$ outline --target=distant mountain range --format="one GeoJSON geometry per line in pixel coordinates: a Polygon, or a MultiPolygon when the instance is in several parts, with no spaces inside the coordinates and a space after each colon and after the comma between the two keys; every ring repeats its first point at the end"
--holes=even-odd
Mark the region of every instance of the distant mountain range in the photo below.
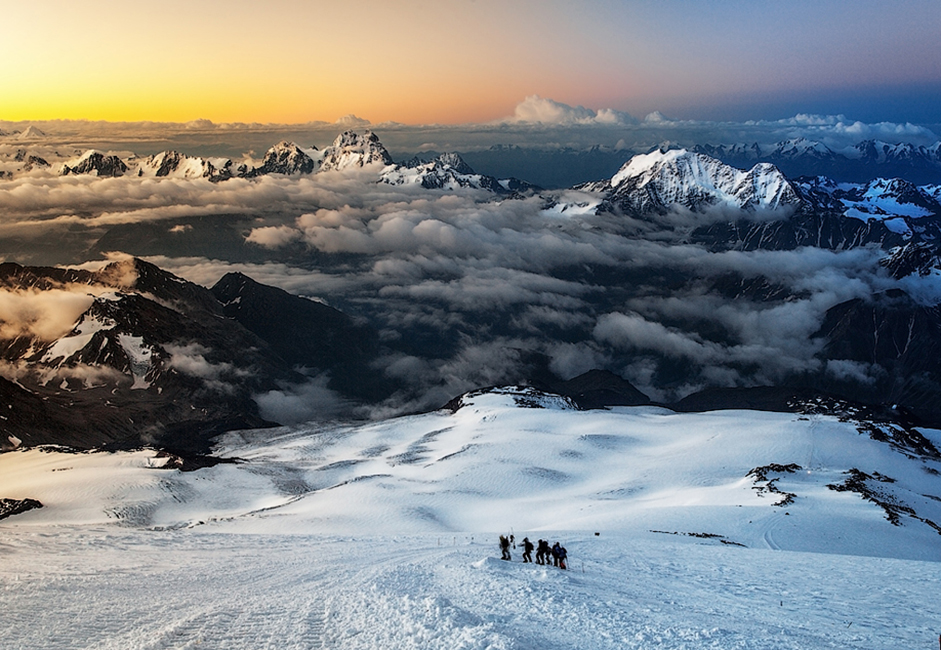
{"type": "Polygon", "coordinates": [[[875,140],[865,140],[845,150],[834,151],[822,143],[802,138],[797,138],[780,142],[771,146],[762,146],[757,143],[724,145],[696,145],[693,151],[711,156],[733,166],[750,166],[757,162],[772,163],[789,176],[828,176],[842,181],[864,183],[880,177],[902,177],[916,184],[941,184],[941,142],[928,146],[905,143],[891,143],[875,140]]]}
{"type": "MultiPolygon", "coordinates": [[[[473,313],[452,330],[430,328],[427,322],[448,315],[435,294],[409,293],[417,311],[399,320],[381,318],[389,294],[377,289],[350,314],[257,282],[242,273],[229,273],[208,290],[138,259],[115,262],[97,271],[0,264],[0,289],[18,295],[41,294],[68,307],[56,332],[33,324],[17,330],[0,329],[0,388],[7,411],[0,416],[0,444],[135,445],[150,442],[192,453],[205,451],[212,436],[226,429],[266,425],[258,400],[303,385],[323,386],[350,408],[412,403],[425,373],[442,371],[465,339],[484,336],[514,361],[501,381],[526,384],[563,395],[586,407],[650,403],[650,399],[612,370],[643,361],[652,383],[672,388],[703,380],[720,349],[735,348],[734,332],[722,330],[704,315],[686,313],[678,303],[663,324],[650,324],[631,310],[652,297],[697,295],[719,312],[732,306],[784,307],[807,298],[807,288],[733,270],[723,275],[699,274],[683,262],[691,247],[716,255],[757,251],[863,251],[877,259],[867,271],[890,282],[941,275],[941,189],[893,177],[854,183],[814,175],[791,179],[775,163],[758,161],[740,170],[701,150],[659,149],[633,157],[610,177],[553,193],[522,181],[479,174],[456,153],[396,164],[375,135],[346,132],[321,152],[283,141],[270,149],[259,167],[233,169],[232,161],[201,159],[170,151],[137,161],[91,151],[62,169],[65,174],[166,178],[253,179],[272,174],[293,176],[342,171],[384,191],[445,193],[471,189],[474,206],[485,203],[528,207],[546,226],[540,233],[551,246],[554,228],[589,232],[603,240],[606,233],[671,251],[655,263],[619,266],[600,255],[596,261],[572,263],[563,255],[543,261],[542,280],[580,288],[571,322],[542,325],[537,333],[548,345],[605,339],[597,324],[610,315],[654,342],[647,350],[611,345],[597,358],[608,367],[569,379],[553,369],[544,349],[514,347],[534,330],[510,305],[473,313]],[[677,356],[659,338],[694,350],[699,360],[677,356]],[[401,381],[404,363],[417,382],[401,381]]],[[[820,307],[819,328],[809,336],[807,361],[756,398],[762,350],[748,350],[730,365],[748,384],[705,386],[704,398],[689,397],[676,408],[761,405],[782,409],[797,396],[833,395],[844,401],[863,403],[901,420],[941,424],[941,309],[893,285],[893,289],[820,307]]],[[[179,254],[168,246],[175,228],[192,230],[190,254],[234,260],[248,253],[244,223],[222,217],[183,217],[178,222],[120,224],[103,229],[93,251],[121,250],[138,255],[179,254]]],[[[375,273],[368,254],[318,252],[300,245],[284,252],[325,273],[375,273]]],[[[834,160],[833,152],[812,143],[793,142],[772,152],[776,158],[834,160]]],[[[873,146],[875,166],[904,159],[903,150],[873,146]]],[[[758,147],[714,151],[723,156],[764,156],[758,147]]],[[[487,236],[503,236],[498,223],[487,236]]],[[[918,161],[938,153],[925,148],[918,161]]]]}

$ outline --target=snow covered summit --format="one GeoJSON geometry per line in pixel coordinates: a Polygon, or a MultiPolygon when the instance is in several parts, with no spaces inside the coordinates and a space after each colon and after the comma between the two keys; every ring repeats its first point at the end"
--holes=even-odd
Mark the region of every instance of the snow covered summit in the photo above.
{"type": "Polygon", "coordinates": [[[19,140],[27,140],[41,138],[46,137],[46,133],[40,129],[30,124],[26,129],[19,133],[16,137],[19,140]]]}
{"type": "Polygon", "coordinates": [[[338,136],[332,145],[324,149],[321,171],[329,171],[363,167],[376,164],[389,165],[393,163],[391,156],[379,140],[377,135],[369,131],[361,135],[351,130],[347,130],[338,136]]]}
{"type": "Polygon", "coordinates": [[[799,205],[800,198],[785,176],[773,165],[765,163],[759,164],[747,171],[737,169],[708,156],[683,149],[665,151],[659,150],[633,157],[607,183],[591,185],[586,189],[608,189],[609,200],[625,211],[634,213],[663,212],[674,206],[700,211],[713,207],[727,207],[747,210],[772,209],[799,205]]]}
{"type": "Polygon", "coordinates": [[[231,169],[232,161],[227,159],[220,159],[210,160],[199,157],[190,156],[171,150],[161,152],[147,158],[140,165],[136,174],[140,177],[193,178],[206,178],[213,181],[224,180],[232,176],[231,169]]]}
{"type": "Polygon", "coordinates": [[[108,155],[95,150],[89,150],[77,159],[63,165],[61,171],[61,175],[78,174],[92,174],[99,177],[115,177],[124,175],[128,169],[127,164],[116,155],[108,155]]]}

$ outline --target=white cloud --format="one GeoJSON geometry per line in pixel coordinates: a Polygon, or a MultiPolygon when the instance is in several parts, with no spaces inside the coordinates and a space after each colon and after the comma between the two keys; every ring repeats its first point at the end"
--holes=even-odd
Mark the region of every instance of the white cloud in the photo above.
{"type": "Polygon", "coordinates": [[[249,372],[238,368],[227,362],[213,362],[206,358],[211,351],[196,342],[187,344],[168,344],[163,346],[170,356],[166,366],[183,374],[202,379],[207,387],[216,391],[229,394],[235,391],[234,386],[226,380],[235,377],[245,378],[249,372]]]}
{"type": "Polygon", "coordinates": [[[335,123],[337,125],[346,128],[360,128],[368,126],[372,123],[369,120],[359,117],[353,114],[349,114],[339,118],[335,123]]]}
{"type": "Polygon", "coordinates": [[[14,291],[0,288],[0,338],[13,339],[22,336],[34,337],[44,341],[51,341],[63,336],[72,330],[78,319],[92,304],[94,297],[88,293],[89,288],[63,289],[14,291]]]}
{"type": "Polygon", "coordinates": [[[517,122],[567,126],[572,125],[620,125],[635,124],[636,120],[626,112],[617,111],[609,108],[597,111],[580,106],[572,106],[536,95],[530,95],[517,105],[512,119],[517,122]]]}
{"type": "Polygon", "coordinates": [[[279,226],[269,226],[252,229],[246,239],[247,242],[259,245],[266,248],[272,249],[281,247],[298,240],[302,237],[302,234],[294,228],[284,225],[279,226]]]}
{"type": "Polygon", "coordinates": [[[876,382],[880,375],[884,375],[885,371],[881,367],[870,364],[853,361],[851,360],[840,359],[838,360],[829,360],[826,365],[826,372],[837,380],[858,382],[863,384],[872,385],[876,382]]]}
{"type": "Polygon", "coordinates": [[[327,387],[328,377],[324,375],[312,379],[305,384],[288,386],[256,395],[254,398],[259,407],[260,416],[268,420],[288,425],[314,420],[324,421],[348,413],[351,406],[349,402],[327,387]]]}

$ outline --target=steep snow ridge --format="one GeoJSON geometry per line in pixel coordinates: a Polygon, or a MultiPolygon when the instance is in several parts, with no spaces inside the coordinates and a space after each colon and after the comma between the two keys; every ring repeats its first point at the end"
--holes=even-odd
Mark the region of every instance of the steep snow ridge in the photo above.
{"type": "Polygon", "coordinates": [[[714,158],[682,149],[665,151],[657,150],[650,153],[635,156],[611,178],[612,200],[618,201],[624,208],[638,211],[661,210],[677,205],[695,210],[721,205],[742,209],[769,209],[798,204],[799,198],[790,183],[774,166],[766,163],[757,165],[747,172],[733,168],[714,158]]]}
{"type": "Polygon", "coordinates": [[[353,131],[349,130],[339,135],[331,146],[324,149],[321,167],[321,171],[341,171],[347,169],[375,165],[387,166],[393,164],[391,156],[374,133],[367,131],[362,136],[353,131]]]}
{"type": "Polygon", "coordinates": [[[37,127],[30,125],[25,129],[16,135],[16,139],[21,140],[37,139],[46,137],[46,133],[37,127]]]}

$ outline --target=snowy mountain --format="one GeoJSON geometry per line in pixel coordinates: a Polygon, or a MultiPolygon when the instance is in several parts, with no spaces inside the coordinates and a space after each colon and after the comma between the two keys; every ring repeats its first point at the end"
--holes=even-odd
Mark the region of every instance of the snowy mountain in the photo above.
{"type": "Polygon", "coordinates": [[[300,148],[295,142],[281,141],[269,149],[266,153],[261,167],[254,169],[246,175],[251,176],[270,174],[292,175],[299,174],[310,174],[317,170],[320,161],[314,159],[310,154],[317,155],[316,147],[309,152],[300,148]]]}
{"type": "MultiPolygon", "coordinates": [[[[480,531],[515,527],[519,530],[643,530],[700,533],[748,547],[937,560],[941,517],[941,433],[874,418],[838,403],[808,402],[789,414],[731,410],[681,414],[655,407],[622,407],[605,411],[580,411],[569,399],[523,387],[508,386],[466,393],[445,410],[364,424],[227,433],[215,450],[217,457],[239,459],[239,464],[218,465],[194,476],[137,471],[137,492],[103,483],[92,487],[102,495],[78,508],[83,492],[71,494],[60,487],[82,478],[17,475],[19,465],[34,463],[35,451],[0,455],[0,492],[11,498],[35,498],[45,507],[17,518],[23,523],[94,523],[105,519],[103,506],[114,499],[138,504],[117,518],[137,527],[178,528],[216,520],[210,529],[273,532],[307,530],[349,535],[368,530],[375,534],[480,531]],[[172,488],[146,487],[152,481],[171,481],[172,488]]],[[[55,463],[81,463],[81,459],[63,454],[55,463]]],[[[108,465],[108,458],[91,456],[88,465],[108,465]]],[[[172,457],[147,463],[155,467],[175,462],[172,457]]]]}
{"type": "Polygon", "coordinates": [[[758,164],[748,171],[739,170],[706,155],[681,149],[663,151],[659,150],[633,157],[609,181],[581,186],[584,190],[604,193],[607,201],[621,210],[633,214],[661,213],[675,207],[698,211],[719,207],[750,211],[794,207],[800,203],[800,199],[788,180],[771,164],[758,164]]]}
{"type": "Polygon", "coordinates": [[[904,179],[876,179],[868,183],[839,183],[827,177],[800,177],[790,184],[798,197],[797,210],[788,218],[771,220],[754,220],[744,214],[734,222],[705,224],[695,229],[692,234],[693,241],[709,245],[715,250],[792,250],[803,245],[840,251],[874,244],[887,251],[910,244],[924,244],[936,250],[941,237],[941,205],[933,194],[934,186],[917,187],[904,179]]]}
{"type": "Polygon", "coordinates": [[[392,158],[375,133],[368,131],[361,135],[349,130],[339,135],[331,146],[324,148],[320,171],[336,171],[373,165],[380,165],[387,166],[393,164],[392,158]]]}
{"type": "MultiPolygon", "coordinates": [[[[933,647],[941,608],[936,597],[941,568],[941,329],[938,190],[896,179],[846,183],[815,177],[789,182],[767,163],[740,170],[695,151],[658,151],[634,158],[606,181],[513,202],[456,155],[394,166],[374,135],[345,134],[323,153],[325,163],[354,173],[308,179],[321,154],[282,142],[262,165],[275,178],[222,184],[140,181],[133,166],[124,178],[90,182],[23,174],[0,192],[1,205],[32,230],[57,268],[0,264],[0,525],[6,562],[0,564],[4,648],[493,648],[684,649],[933,647]],[[496,536],[562,541],[569,551],[568,570],[497,559],[496,536]],[[154,256],[208,289],[135,258],[100,266],[82,263],[118,249],[154,256]],[[19,194],[42,198],[42,208],[24,216],[19,194]],[[481,192],[427,192],[421,187],[492,189],[494,201],[481,192]],[[299,295],[254,281],[254,273],[299,295]]],[[[163,154],[153,176],[189,178],[206,170],[199,159],[163,154]]],[[[793,142],[776,156],[813,156],[814,144],[793,142]]],[[[92,174],[111,175],[102,159],[86,165],[92,174]]],[[[22,167],[9,147],[3,171],[22,167]]]]}
{"type": "Polygon", "coordinates": [[[136,445],[144,439],[192,449],[203,447],[207,433],[234,426],[263,425],[250,394],[273,384],[276,378],[292,378],[291,370],[265,353],[265,345],[234,322],[221,318],[221,309],[208,290],[183,281],[139,260],[112,263],[98,271],[57,271],[6,264],[0,265],[4,292],[26,305],[47,300],[41,328],[8,317],[0,342],[0,357],[6,379],[42,400],[39,421],[23,415],[34,410],[28,401],[11,400],[8,404],[10,418],[0,424],[3,440],[13,436],[28,444],[54,442],[83,448],[109,443],[136,445]]]}
{"type": "Polygon", "coordinates": [[[123,176],[128,170],[128,166],[122,159],[115,155],[107,155],[94,150],[88,150],[79,158],[64,165],[61,170],[61,175],[80,174],[87,174],[102,177],[114,177],[123,176]]]}
{"type": "Polygon", "coordinates": [[[800,137],[780,142],[765,155],[769,159],[778,161],[799,159],[825,161],[834,161],[838,155],[822,143],[800,137]]]}
{"type": "Polygon", "coordinates": [[[230,277],[214,289],[227,302],[221,303],[210,290],[185,281],[139,259],[113,263],[96,272],[26,267],[8,263],[0,265],[0,287],[7,298],[29,310],[40,310],[42,327],[8,314],[0,322],[0,362],[9,411],[0,426],[4,446],[11,436],[26,444],[56,443],[85,448],[110,443],[135,446],[144,439],[188,451],[204,449],[212,436],[228,428],[263,425],[254,396],[278,388],[280,382],[302,383],[306,378],[294,369],[297,364],[322,371],[338,370],[335,385],[353,399],[371,386],[373,399],[382,398],[382,382],[343,381],[349,373],[365,373],[377,347],[375,335],[336,310],[256,284],[253,292],[243,286],[234,297],[230,277]],[[292,338],[281,338],[293,322],[292,338]],[[304,307],[316,313],[292,315],[304,307]]]}
{"type": "Polygon", "coordinates": [[[203,158],[187,156],[176,151],[165,151],[149,157],[142,161],[138,167],[137,176],[141,177],[174,178],[206,178],[215,182],[226,180],[232,176],[232,161],[227,159],[220,159],[208,160],[203,158]]]}
{"type": "MultiPolygon", "coordinates": [[[[479,173],[453,153],[403,165],[387,164],[377,136],[346,132],[322,153],[326,165],[369,170],[344,176],[338,202],[351,206],[323,218],[313,185],[329,186],[330,178],[298,183],[300,174],[312,173],[321,154],[283,141],[270,150],[260,170],[286,177],[219,187],[202,182],[198,201],[171,182],[158,196],[175,217],[126,223],[101,218],[61,236],[77,251],[73,264],[116,250],[229,272],[256,265],[356,317],[331,312],[324,305],[257,284],[237,271],[205,297],[214,306],[177,316],[145,292],[97,279],[59,331],[6,337],[6,379],[62,402],[86,391],[89,404],[117,385],[127,404],[148,402],[151,390],[169,392],[167,364],[184,366],[201,389],[212,385],[239,398],[206,416],[205,432],[232,415],[293,423],[323,405],[322,413],[398,412],[437,406],[470,387],[509,381],[563,393],[582,406],[649,403],[626,379],[660,402],[672,403],[706,388],[809,389],[877,405],[890,400],[929,422],[940,422],[941,368],[916,358],[905,345],[907,323],[917,323],[924,336],[935,336],[940,227],[935,186],[921,188],[897,179],[850,185],[815,176],[792,183],[763,162],[746,171],[687,150],[658,150],[630,159],[612,178],[563,192],[532,193],[479,173]],[[200,339],[221,316],[240,332],[231,339],[258,354],[257,372],[223,336],[200,339]],[[840,347],[840,339],[897,342],[905,356],[889,347],[840,347]],[[267,193],[273,186],[297,189],[282,196],[287,208],[268,209],[267,193]],[[829,309],[858,309],[864,316],[837,327],[829,309]],[[495,200],[470,192],[422,194],[421,188],[465,188],[487,189],[495,200]],[[596,386],[583,377],[592,369],[611,372],[596,386]],[[776,330],[773,322],[781,312],[796,328],[776,330]],[[909,299],[885,299],[888,290],[903,290],[909,299]],[[291,418],[274,416],[276,401],[291,418]]],[[[202,176],[212,161],[166,151],[139,165],[155,178],[202,176]]],[[[13,384],[5,387],[29,414],[43,410],[13,384]]],[[[140,436],[129,423],[109,424],[117,438],[140,436]]],[[[167,410],[171,421],[189,427],[186,412],[167,410]]],[[[87,156],[87,169],[96,174],[105,157],[87,156]]],[[[123,180],[104,185],[139,184],[133,167],[123,180]]],[[[141,417],[159,419],[158,408],[146,406],[141,417]]],[[[110,199],[91,214],[117,209],[110,199]]],[[[56,436],[57,426],[43,425],[42,435],[56,436]]],[[[131,215],[141,208],[132,198],[125,205],[131,215]]],[[[91,428],[80,423],[80,441],[91,428]]]]}
{"type": "Polygon", "coordinates": [[[913,167],[937,165],[941,164],[941,141],[930,146],[916,145],[909,143],[891,143],[875,140],[866,140],[854,146],[854,156],[861,162],[866,164],[887,165],[903,165],[913,167]]]}
{"type": "Polygon", "coordinates": [[[457,153],[444,153],[429,161],[425,162],[419,159],[414,159],[404,164],[385,169],[380,176],[380,182],[392,185],[419,185],[423,188],[453,190],[457,188],[483,189],[501,195],[507,195],[534,191],[535,187],[517,179],[499,180],[491,176],[476,173],[457,153]]]}
{"type": "Polygon", "coordinates": [[[757,143],[725,145],[696,145],[693,150],[719,159],[728,164],[739,166],[751,165],[759,161],[772,163],[790,177],[807,176],[827,176],[847,182],[867,183],[875,178],[901,176],[917,184],[936,183],[941,173],[941,142],[928,146],[905,143],[891,143],[875,140],[865,140],[845,150],[834,151],[822,143],[801,138],[778,142],[772,146],[761,146],[757,143]]]}
{"type": "Polygon", "coordinates": [[[713,145],[707,144],[694,146],[692,151],[714,157],[730,164],[740,164],[764,161],[779,164],[791,161],[799,161],[805,164],[810,164],[814,161],[835,161],[839,155],[822,143],[801,137],[778,142],[772,145],[761,146],[757,143],[746,144],[742,143],[729,145],[713,145]]]}
{"type": "Polygon", "coordinates": [[[37,139],[46,137],[46,133],[40,129],[32,125],[31,125],[16,135],[16,139],[21,140],[26,140],[37,139]]]}
{"type": "Polygon", "coordinates": [[[826,177],[798,178],[796,185],[803,196],[816,211],[835,210],[847,217],[866,221],[873,219],[884,222],[889,229],[907,235],[913,233],[913,220],[919,220],[925,217],[941,218],[941,206],[929,187],[920,188],[908,181],[899,178],[891,179],[878,178],[866,184],[837,183],[826,177]]]}
{"type": "Polygon", "coordinates": [[[49,169],[52,166],[45,159],[37,155],[28,153],[26,149],[18,149],[12,160],[16,162],[23,163],[22,167],[22,171],[27,172],[33,171],[34,169],[41,170],[49,169]]]}

